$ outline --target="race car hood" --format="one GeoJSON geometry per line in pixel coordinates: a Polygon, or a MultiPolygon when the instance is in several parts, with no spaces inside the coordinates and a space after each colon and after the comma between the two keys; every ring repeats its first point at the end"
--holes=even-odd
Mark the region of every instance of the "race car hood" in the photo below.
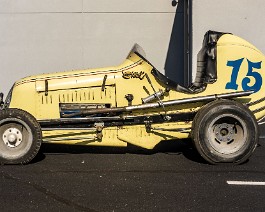
{"type": "Polygon", "coordinates": [[[51,73],[32,76],[27,77],[20,80],[15,83],[15,87],[23,84],[30,83],[35,83],[36,91],[40,92],[46,89],[53,90],[64,89],[85,87],[90,86],[98,86],[102,84],[102,80],[106,74],[108,78],[108,82],[114,83],[115,73],[121,72],[125,69],[127,69],[139,64],[140,57],[134,54],[139,54],[145,58],[145,54],[142,48],[136,43],[132,48],[128,55],[126,59],[121,65],[114,67],[109,67],[93,69],[76,70],[72,71],[60,72],[51,73]]]}

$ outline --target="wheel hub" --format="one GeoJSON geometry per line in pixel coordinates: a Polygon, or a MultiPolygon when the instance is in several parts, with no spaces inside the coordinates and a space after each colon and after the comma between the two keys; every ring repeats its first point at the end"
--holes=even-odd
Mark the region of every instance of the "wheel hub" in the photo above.
{"type": "Polygon", "coordinates": [[[234,125],[225,123],[221,123],[223,124],[219,124],[215,127],[214,131],[215,137],[217,141],[217,142],[221,143],[222,142],[229,143],[233,141],[234,139],[235,132],[234,127],[234,125]]]}
{"type": "Polygon", "coordinates": [[[20,145],[22,141],[22,135],[21,131],[16,128],[10,128],[6,130],[3,134],[3,140],[5,144],[9,147],[14,148],[20,145]]]}

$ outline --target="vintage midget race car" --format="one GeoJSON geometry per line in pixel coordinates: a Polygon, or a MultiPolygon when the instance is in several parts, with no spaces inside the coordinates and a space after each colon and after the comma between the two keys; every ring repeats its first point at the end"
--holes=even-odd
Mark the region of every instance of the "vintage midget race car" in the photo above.
{"type": "Polygon", "coordinates": [[[11,164],[28,163],[35,157],[39,150],[42,142],[66,144],[126,147],[128,143],[148,149],[152,149],[161,141],[191,137],[196,148],[202,157],[210,163],[241,163],[247,160],[255,149],[259,138],[258,123],[262,123],[265,112],[265,98],[263,93],[265,89],[263,81],[264,71],[264,55],[252,45],[244,40],[231,34],[209,31],[205,35],[201,51],[198,53],[196,78],[189,87],[180,86],[159,72],[145,57],[143,50],[136,44],[124,62],[116,67],[73,71],[60,73],[46,74],[24,78],[16,82],[1,105],[0,118],[0,163],[5,164],[11,164]]]}

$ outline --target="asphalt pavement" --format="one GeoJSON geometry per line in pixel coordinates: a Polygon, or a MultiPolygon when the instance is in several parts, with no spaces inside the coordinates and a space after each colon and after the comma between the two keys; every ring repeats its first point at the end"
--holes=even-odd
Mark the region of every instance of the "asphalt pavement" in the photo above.
{"type": "Polygon", "coordinates": [[[39,155],[29,165],[15,165],[1,166],[0,197],[1,201],[0,211],[106,211],[264,211],[265,201],[265,139],[260,139],[260,143],[250,160],[241,165],[209,165],[199,156],[189,140],[166,142],[159,145],[155,150],[149,151],[134,147],[122,148],[109,148],[87,147],[52,145],[44,144],[39,155]]]}

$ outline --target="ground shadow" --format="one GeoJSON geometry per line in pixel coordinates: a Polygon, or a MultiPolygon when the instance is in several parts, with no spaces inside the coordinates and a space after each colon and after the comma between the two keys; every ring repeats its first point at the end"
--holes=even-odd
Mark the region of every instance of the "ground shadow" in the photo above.
{"type": "Polygon", "coordinates": [[[124,148],[114,147],[110,147],[88,146],[68,145],[56,144],[43,144],[39,153],[34,159],[31,163],[36,163],[41,161],[45,159],[45,154],[49,154],[53,153],[60,154],[131,154],[150,155],[159,153],[172,154],[177,154],[182,155],[189,160],[199,163],[206,163],[201,157],[193,146],[190,139],[185,139],[183,140],[176,140],[160,142],[154,149],[150,150],[144,149],[136,146],[130,145],[124,148]]]}
{"type": "Polygon", "coordinates": [[[43,151],[42,152],[42,148],[41,148],[37,155],[34,157],[30,163],[30,164],[34,164],[44,160],[46,157],[43,151]]]}
{"type": "MultiPolygon", "coordinates": [[[[161,153],[167,154],[182,155],[187,159],[194,162],[201,164],[208,164],[199,154],[193,145],[191,139],[181,139],[183,140],[178,139],[178,140],[163,141],[158,144],[154,149],[150,150],[145,149],[135,146],[128,144],[128,146],[123,148],[117,147],[108,147],[92,146],[88,146],[56,144],[48,144],[46,143],[42,144],[41,148],[38,154],[30,163],[37,163],[43,160],[45,160],[46,154],[58,154],[56,155],[65,154],[123,154],[130,154],[147,155],[151,155],[161,153]]],[[[260,141],[257,147],[259,148],[264,141],[264,138],[260,138],[260,141]]],[[[222,164],[228,167],[228,165],[232,166],[235,164],[222,164]]],[[[248,163],[249,159],[243,163],[241,165],[248,163]]]]}

